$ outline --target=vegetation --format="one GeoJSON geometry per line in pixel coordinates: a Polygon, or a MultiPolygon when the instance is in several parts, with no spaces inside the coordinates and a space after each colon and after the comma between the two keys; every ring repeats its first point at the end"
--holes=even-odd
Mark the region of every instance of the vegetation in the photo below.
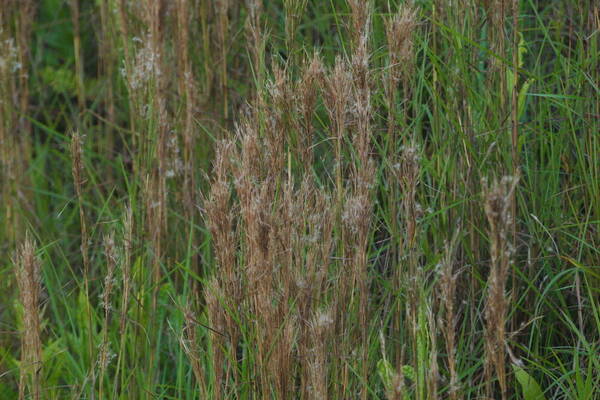
{"type": "Polygon", "coordinates": [[[596,1],[554,0],[325,0],[172,0],[0,0],[0,399],[482,399],[596,399],[600,390],[600,154],[599,51],[600,8],[596,1]]]}

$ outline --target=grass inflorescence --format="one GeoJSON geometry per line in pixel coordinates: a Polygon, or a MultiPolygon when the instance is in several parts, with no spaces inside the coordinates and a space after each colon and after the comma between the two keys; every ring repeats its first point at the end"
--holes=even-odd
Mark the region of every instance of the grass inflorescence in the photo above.
{"type": "Polygon", "coordinates": [[[600,7],[594,3],[565,0],[422,0],[126,1],[0,0],[0,376],[1,399],[416,399],[595,399],[600,391],[600,234],[600,104],[598,100],[600,7]]]}

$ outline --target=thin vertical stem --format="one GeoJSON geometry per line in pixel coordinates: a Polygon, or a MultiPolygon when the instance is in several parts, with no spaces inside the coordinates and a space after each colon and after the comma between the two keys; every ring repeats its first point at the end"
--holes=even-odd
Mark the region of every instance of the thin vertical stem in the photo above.
{"type": "Polygon", "coordinates": [[[86,299],[87,329],[88,352],[90,364],[90,373],[93,373],[95,366],[95,360],[93,348],[93,329],[92,314],[89,299],[90,262],[89,257],[89,244],[90,240],[86,220],[86,216],[84,207],[83,186],[84,180],[83,175],[84,171],[83,160],[83,152],[82,147],[83,143],[83,139],[78,131],[73,131],[71,141],[72,173],[79,209],[81,238],[80,249],[82,257],[83,265],[84,290],[86,299]]]}

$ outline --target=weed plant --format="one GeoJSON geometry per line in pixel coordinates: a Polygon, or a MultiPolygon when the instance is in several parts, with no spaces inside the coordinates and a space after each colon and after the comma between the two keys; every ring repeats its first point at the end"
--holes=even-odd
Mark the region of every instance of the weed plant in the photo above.
{"type": "Polygon", "coordinates": [[[556,0],[270,0],[96,0],[0,0],[0,399],[453,399],[600,399],[600,69],[599,58],[600,6],[594,1],[556,0]]]}

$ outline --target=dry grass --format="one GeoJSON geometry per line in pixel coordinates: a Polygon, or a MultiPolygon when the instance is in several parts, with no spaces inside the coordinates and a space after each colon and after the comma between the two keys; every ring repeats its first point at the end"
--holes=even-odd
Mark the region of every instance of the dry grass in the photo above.
{"type": "Polygon", "coordinates": [[[597,104],[590,104],[598,89],[588,83],[597,77],[597,7],[587,6],[588,15],[560,2],[474,1],[465,9],[448,0],[414,2],[277,0],[155,1],[40,2],[5,0],[0,3],[0,112],[1,254],[13,254],[2,304],[0,332],[16,332],[0,339],[0,377],[8,377],[6,398],[52,398],[377,399],[428,399],[521,398],[520,370],[545,383],[547,398],[590,398],[599,386],[597,277],[598,173],[597,104]],[[569,15],[567,40],[556,39],[563,28],[547,16],[560,11],[569,15]],[[48,292],[48,306],[43,313],[42,279],[48,292]],[[514,175],[488,184],[487,176],[514,175]],[[545,64],[549,52],[561,62],[545,64]],[[565,368],[578,365],[577,379],[565,368]],[[537,322],[552,317],[552,327],[537,322]],[[57,35],[41,33],[50,26],[57,35]],[[536,94],[527,93],[534,80],[536,94]]]}
{"type": "Polygon", "coordinates": [[[499,182],[495,182],[489,187],[484,182],[485,210],[490,228],[490,248],[491,260],[490,273],[488,279],[488,292],[485,313],[486,322],[485,337],[486,360],[485,367],[485,379],[488,397],[492,397],[491,387],[494,375],[497,377],[503,399],[507,398],[506,354],[504,349],[506,345],[506,334],[507,302],[506,287],[514,250],[510,238],[513,217],[510,212],[512,201],[518,181],[518,177],[505,177],[499,182]]]}
{"type": "Polygon", "coordinates": [[[42,399],[42,376],[42,349],[41,302],[42,293],[40,263],[35,253],[36,249],[35,245],[30,237],[26,236],[25,240],[12,261],[15,266],[15,273],[19,291],[19,298],[22,309],[21,356],[19,387],[19,399],[25,399],[27,395],[36,400],[42,399]]]}

